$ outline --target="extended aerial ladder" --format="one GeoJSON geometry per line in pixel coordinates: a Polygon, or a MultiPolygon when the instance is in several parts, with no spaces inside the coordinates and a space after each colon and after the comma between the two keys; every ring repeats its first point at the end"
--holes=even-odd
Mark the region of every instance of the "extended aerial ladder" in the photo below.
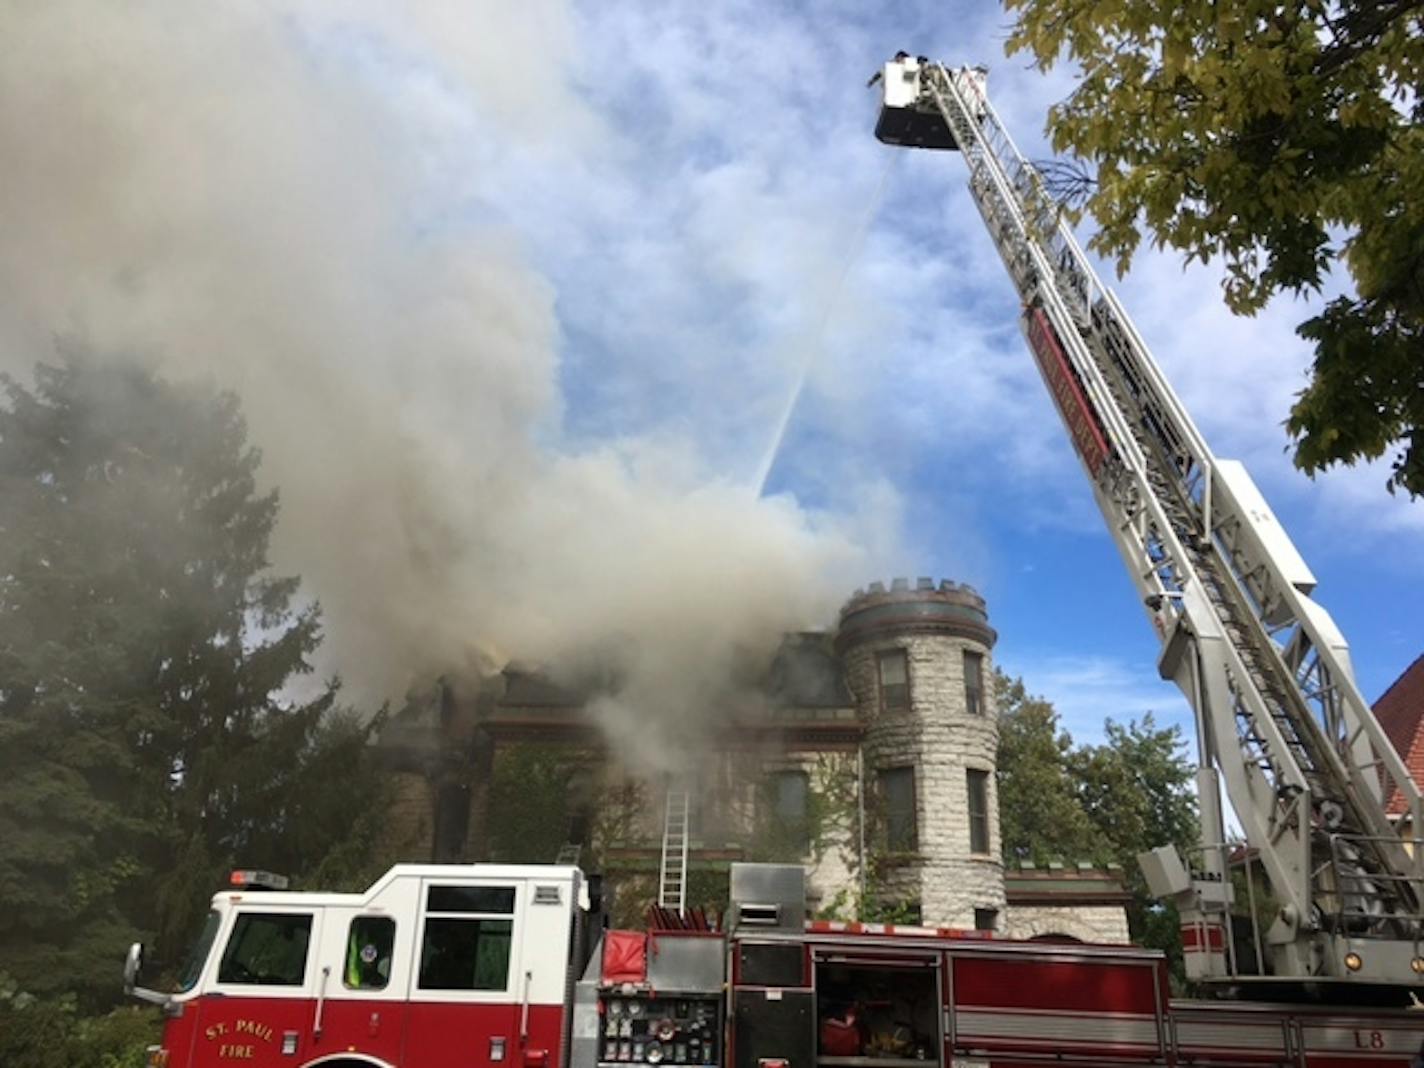
{"type": "Polygon", "coordinates": [[[1214,457],[1115,295],[1099,280],[1034,167],[1019,152],[986,97],[983,68],[952,68],[901,53],[880,71],[884,99],[875,135],[889,145],[960,150],[969,168],[969,189],[1023,303],[1021,325],[1161,645],[1159,672],[1180,686],[1194,712],[1199,754],[1197,783],[1202,815],[1200,851],[1187,867],[1171,848],[1142,858],[1152,890],[1179,904],[1189,974],[1198,979],[1316,991],[1348,985],[1371,989],[1424,987],[1424,856],[1406,838],[1424,825],[1420,793],[1354,683],[1347,644],[1326,611],[1310,598],[1316,581],[1241,464],[1214,457]],[[1244,889],[1255,890],[1251,872],[1258,862],[1270,889],[1261,900],[1270,915],[1236,918],[1232,873],[1245,867],[1244,889]],[[1228,843],[1219,799],[1222,783],[1246,839],[1245,848],[1228,843]]]}

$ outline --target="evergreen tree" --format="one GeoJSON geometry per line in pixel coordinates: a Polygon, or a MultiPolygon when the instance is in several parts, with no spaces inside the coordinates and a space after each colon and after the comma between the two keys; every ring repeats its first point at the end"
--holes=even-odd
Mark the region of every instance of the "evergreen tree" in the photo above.
{"type": "Polygon", "coordinates": [[[352,792],[331,765],[339,758],[368,773],[364,727],[331,718],[337,688],[330,682],[305,701],[288,696],[320,639],[318,606],[297,603],[297,579],[268,575],[267,544],[277,513],[277,494],[256,492],[257,451],[249,446],[236,397],[198,386],[168,384],[142,369],[70,355],[58,366],[39,366],[32,391],[8,376],[0,412],[0,841],[0,944],[7,946],[6,970],[33,993],[73,991],[90,1005],[114,998],[123,946],[134,937],[156,936],[159,959],[173,960],[232,861],[297,870],[313,868],[359,820],[376,791],[352,792]]]}

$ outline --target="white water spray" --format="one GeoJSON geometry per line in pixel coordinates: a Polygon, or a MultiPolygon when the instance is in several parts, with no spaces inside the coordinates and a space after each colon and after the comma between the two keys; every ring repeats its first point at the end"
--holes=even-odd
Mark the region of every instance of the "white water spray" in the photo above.
{"type": "Polygon", "coordinates": [[[880,208],[896,156],[892,153],[886,155],[886,160],[865,212],[851,238],[835,281],[829,290],[815,329],[808,334],[793,386],[778,422],[768,450],[758,468],[754,483],[758,497],[764,494],[769,477],[782,446],[791,420],[816,360],[823,350],[826,334],[839,302],[839,297],[853,264],[859,257],[872,223],[880,208]]]}

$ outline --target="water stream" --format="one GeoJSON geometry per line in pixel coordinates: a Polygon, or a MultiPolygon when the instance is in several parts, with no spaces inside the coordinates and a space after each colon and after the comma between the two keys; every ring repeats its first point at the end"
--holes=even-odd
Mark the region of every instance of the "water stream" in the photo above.
{"type": "Polygon", "coordinates": [[[852,266],[860,256],[871,226],[882,202],[896,154],[887,152],[885,164],[863,214],[848,244],[835,281],[829,290],[814,329],[805,336],[798,368],[792,387],[777,423],[768,449],[756,472],[755,484],[757,497],[763,494],[803,391],[817,359],[824,349],[827,333],[839,303],[839,298],[852,266]]]}

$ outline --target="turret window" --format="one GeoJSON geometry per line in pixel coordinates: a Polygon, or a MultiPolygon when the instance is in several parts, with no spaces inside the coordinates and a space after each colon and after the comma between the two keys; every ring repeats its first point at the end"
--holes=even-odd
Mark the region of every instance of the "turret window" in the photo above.
{"type": "Polygon", "coordinates": [[[904,649],[893,649],[880,652],[878,656],[880,703],[883,711],[908,709],[910,705],[908,660],[904,649]]]}
{"type": "Polygon", "coordinates": [[[965,688],[966,710],[971,715],[982,715],[984,711],[983,686],[983,656],[977,652],[964,651],[963,656],[963,669],[965,688]]]}
{"type": "Polygon", "coordinates": [[[976,769],[969,769],[966,774],[967,778],[967,794],[971,852],[977,854],[987,854],[989,850],[988,789],[988,772],[976,769]]]}
{"type": "Polygon", "coordinates": [[[885,849],[891,852],[911,852],[917,848],[917,831],[914,768],[910,766],[882,769],[877,776],[884,810],[885,849]]]}

